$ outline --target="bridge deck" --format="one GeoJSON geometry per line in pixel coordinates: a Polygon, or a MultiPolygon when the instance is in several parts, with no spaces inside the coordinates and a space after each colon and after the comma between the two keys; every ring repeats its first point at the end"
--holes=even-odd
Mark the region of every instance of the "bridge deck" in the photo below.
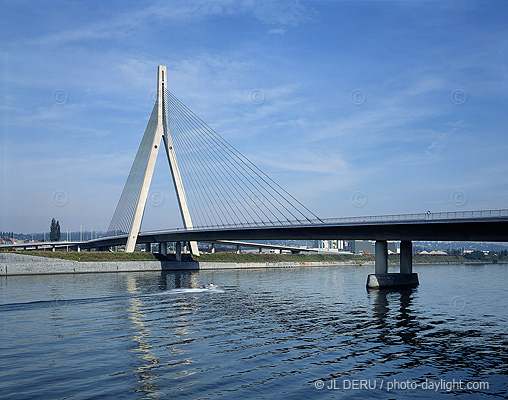
{"type": "MultiPolygon", "coordinates": [[[[433,218],[414,220],[382,220],[376,217],[358,222],[331,222],[325,221],[320,223],[271,226],[245,226],[204,228],[188,230],[182,229],[140,233],[138,243],[189,241],[244,240],[324,240],[328,239],[367,240],[452,241],[488,241],[503,242],[508,241],[508,211],[505,215],[500,215],[489,217],[478,217],[449,219],[433,218]]],[[[98,239],[91,242],[94,246],[120,245],[125,243],[126,235],[117,237],[98,239]]]]}
{"type": "MultiPolygon", "coordinates": [[[[437,241],[483,241],[508,242],[508,210],[460,212],[430,214],[409,214],[394,216],[355,217],[321,221],[307,224],[298,223],[285,225],[216,227],[193,229],[177,229],[140,233],[136,243],[153,243],[191,241],[212,242],[220,240],[234,241],[251,240],[322,240],[335,239],[354,240],[437,241]]],[[[101,238],[84,242],[54,243],[37,243],[38,246],[50,245],[69,246],[80,244],[81,248],[90,248],[125,245],[128,235],[122,235],[113,237],[101,238]]],[[[21,245],[0,245],[0,247],[19,247],[21,245]]],[[[31,245],[24,243],[21,247],[26,247],[31,245]]]]}

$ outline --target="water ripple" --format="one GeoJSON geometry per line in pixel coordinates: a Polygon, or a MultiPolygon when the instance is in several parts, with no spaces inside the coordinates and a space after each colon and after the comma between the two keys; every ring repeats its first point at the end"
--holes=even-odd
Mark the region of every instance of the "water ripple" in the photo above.
{"type": "Polygon", "coordinates": [[[459,398],[505,398],[508,394],[508,313],[504,293],[508,272],[500,266],[479,270],[457,266],[421,267],[419,289],[403,291],[366,291],[364,285],[368,269],[361,267],[282,269],[254,271],[216,271],[125,274],[57,277],[5,280],[1,293],[0,387],[6,398],[97,398],[159,399],[167,397],[198,398],[296,398],[308,397],[331,398],[435,398],[452,395],[459,398]],[[406,390],[352,390],[344,388],[344,383],[353,380],[374,380],[387,383],[395,379],[413,382],[461,380],[467,382],[489,382],[489,389],[440,391],[406,390]],[[474,290],[466,295],[451,276],[458,270],[466,283],[479,282],[474,290]],[[217,282],[221,289],[211,291],[198,289],[200,282],[217,282]],[[458,309],[453,299],[463,297],[466,307],[458,309]],[[324,381],[325,389],[315,389],[317,381],[324,381]],[[337,389],[326,389],[332,384],[338,385],[337,389]]]}

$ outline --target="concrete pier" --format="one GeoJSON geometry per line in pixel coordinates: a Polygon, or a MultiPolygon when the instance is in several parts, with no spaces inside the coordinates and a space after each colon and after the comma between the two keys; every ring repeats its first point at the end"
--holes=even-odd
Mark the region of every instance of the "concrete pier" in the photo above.
{"type": "Polygon", "coordinates": [[[167,256],[167,242],[161,242],[159,245],[160,250],[160,254],[165,255],[163,256],[167,256]]]}
{"type": "Polygon", "coordinates": [[[375,244],[375,274],[386,274],[388,271],[388,260],[387,245],[387,241],[383,240],[379,241],[378,239],[375,244]]]}
{"type": "Polygon", "coordinates": [[[419,282],[417,273],[406,274],[396,273],[388,273],[386,274],[372,274],[368,275],[367,288],[372,289],[394,288],[403,287],[409,287],[418,286],[419,282]]]}
{"type": "Polygon", "coordinates": [[[390,288],[417,286],[419,284],[418,275],[412,272],[412,241],[401,241],[400,254],[400,273],[388,273],[388,264],[387,241],[381,240],[377,240],[375,246],[375,274],[368,275],[367,284],[367,288],[375,289],[390,288]]]}
{"type": "Polygon", "coordinates": [[[412,274],[412,241],[401,241],[400,246],[400,274],[412,274]]]}
{"type": "Polygon", "coordinates": [[[175,253],[176,261],[181,261],[182,259],[182,242],[176,242],[175,251],[175,253]]]}

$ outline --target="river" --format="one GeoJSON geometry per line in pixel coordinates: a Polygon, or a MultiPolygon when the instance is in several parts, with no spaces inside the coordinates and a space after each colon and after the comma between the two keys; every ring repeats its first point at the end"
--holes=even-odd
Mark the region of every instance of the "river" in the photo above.
{"type": "Polygon", "coordinates": [[[420,285],[417,289],[397,291],[368,291],[364,285],[372,267],[323,267],[235,270],[23,276],[2,277],[0,281],[0,391],[2,399],[156,399],[171,398],[194,399],[300,399],[304,398],[391,399],[411,398],[498,399],[508,397],[508,265],[419,265],[414,268],[419,274],[420,285]],[[196,290],[197,286],[210,282],[217,284],[218,290],[196,290]]]}

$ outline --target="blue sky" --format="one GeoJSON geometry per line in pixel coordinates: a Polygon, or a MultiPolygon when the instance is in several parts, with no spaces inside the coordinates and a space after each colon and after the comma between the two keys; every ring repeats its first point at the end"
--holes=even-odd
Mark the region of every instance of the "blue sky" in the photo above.
{"type": "MultiPolygon", "coordinates": [[[[63,230],[107,229],[153,106],[157,64],[167,65],[169,89],[207,123],[321,218],[345,216],[508,208],[508,1],[495,1],[139,1],[2,1],[0,18],[1,45],[0,230],[30,233],[48,229],[52,217],[59,219],[63,230]]],[[[165,154],[160,152],[152,184],[153,195],[145,213],[142,230],[177,227],[181,224],[165,154]]]]}

